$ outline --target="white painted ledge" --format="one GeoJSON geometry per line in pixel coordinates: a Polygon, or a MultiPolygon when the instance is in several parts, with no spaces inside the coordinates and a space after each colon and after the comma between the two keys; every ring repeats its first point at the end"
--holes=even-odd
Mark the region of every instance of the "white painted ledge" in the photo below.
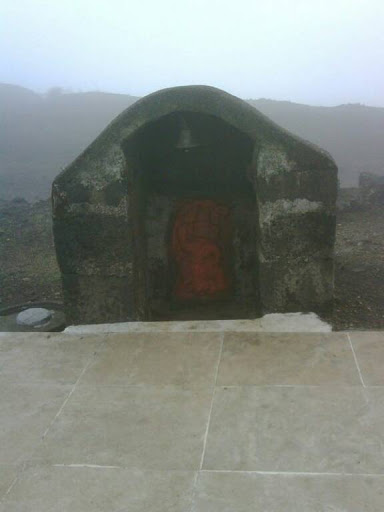
{"type": "Polygon", "coordinates": [[[72,326],[67,327],[64,332],[70,334],[87,334],[133,332],[206,332],[229,331],[278,332],[331,332],[332,328],[329,324],[323,321],[315,313],[289,313],[285,314],[276,313],[266,315],[258,319],[230,320],[192,321],[143,322],[130,322],[106,324],[96,324],[72,326]]]}

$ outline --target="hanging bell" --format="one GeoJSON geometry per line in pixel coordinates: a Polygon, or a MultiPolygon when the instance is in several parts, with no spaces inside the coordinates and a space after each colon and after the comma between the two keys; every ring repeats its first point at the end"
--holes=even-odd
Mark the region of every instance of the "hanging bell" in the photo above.
{"type": "Polygon", "coordinates": [[[195,135],[193,134],[191,129],[184,117],[180,117],[179,125],[180,129],[176,146],[176,149],[187,151],[201,145],[195,135]]]}

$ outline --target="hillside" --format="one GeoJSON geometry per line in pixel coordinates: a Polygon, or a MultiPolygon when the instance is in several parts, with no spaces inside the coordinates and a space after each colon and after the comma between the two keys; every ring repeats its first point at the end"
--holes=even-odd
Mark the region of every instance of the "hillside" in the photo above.
{"type": "MultiPolygon", "coordinates": [[[[0,83],[0,199],[23,197],[30,201],[49,196],[51,183],[56,174],[76,157],[106,126],[115,116],[138,99],[128,95],[94,92],[62,94],[58,89],[44,96],[19,86],[0,83]]],[[[287,102],[261,99],[247,101],[282,126],[329,151],[339,165],[341,185],[345,187],[356,185],[359,172],[366,171],[384,175],[384,109],[359,105],[343,105],[336,107],[315,107],[287,102]]]]}
{"type": "Polygon", "coordinates": [[[280,125],[303,138],[310,141],[327,150],[334,158],[339,168],[339,179],[342,187],[357,186],[359,173],[365,171],[384,176],[384,108],[370,107],[358,104],[350,104],[333,107],[317,107],[288,102],[261,99],[257,100],[248,100],[251,104],[280,125]]]}
{"type": "Polygon", "coordinates": [[[23,197],[30,201],[49,197],[52,180],[61,169],[79,155],[116,115],[133,103],[137,98],[131,96],[96,92],[69,94],[54,94],[42,97],[24,88],[14,86],[0,85],[0,198],[9,199],[16,197],[23,197]]]}

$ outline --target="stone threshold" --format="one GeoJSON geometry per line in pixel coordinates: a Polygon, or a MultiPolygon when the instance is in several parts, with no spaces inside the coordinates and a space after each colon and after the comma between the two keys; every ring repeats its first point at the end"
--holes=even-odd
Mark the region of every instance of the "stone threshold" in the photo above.
{"type": "Polygon", "coordinates": [[[323,321],[314,313],[302,313],[298,312],[282,314],[278,313],[268,314],[256,319],[179,321],[139,322],[132,322],[80,325],[67,327],[64,332],[68,334],[92,334],[136,332],[222,332],[230,331],[241,332],[311,332],[315,333],[332,331],[332,326],[323,321]]]}

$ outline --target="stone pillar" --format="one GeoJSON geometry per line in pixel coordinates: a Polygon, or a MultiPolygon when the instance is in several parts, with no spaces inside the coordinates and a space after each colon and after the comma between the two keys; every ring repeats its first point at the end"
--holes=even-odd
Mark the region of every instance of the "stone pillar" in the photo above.
{"type": "Polygon", "coordinates": [[[303,166],[302,159],[299,166],[296,160],[290,157],[289,152],[278,145],[266,144],[258,149],[254,161],[255,189],[257,197],[259,216],[259,276],[261,305],[264,313],[277,312],[312,311],[320,314],[329,312],[332,307],[334,274],[333,263],[333,250],[335,235],[336,168],[314,168],[303,166]]]}
{"type": "Polygon", "coordinates": [[[93,162],[86,159],[84,154],[80,157],[79,170],[75,180],[71,181],[71,175],[67,173],[61,175],[56,179],[52,189],[54,238],[57,257],[62,276],[64,303],[67,324],[114,322],[132,320],[136,319],[133,279],[134,258],[132,224],[128,215],[129,199],[125,157],[119,148],[115,148],[108,161],[103,160],[100,165],[103,171],[91,178],[86,170],[92,167],[93,162]]]}

